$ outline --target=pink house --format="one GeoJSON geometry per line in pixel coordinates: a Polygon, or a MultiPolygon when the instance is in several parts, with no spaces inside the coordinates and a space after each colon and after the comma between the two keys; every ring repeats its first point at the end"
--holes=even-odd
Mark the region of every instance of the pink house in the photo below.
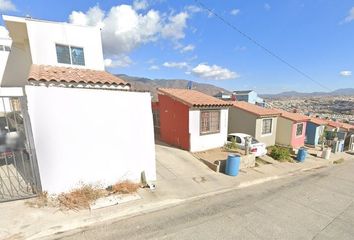
{"type": "Polygon", "coordinates": [[[294,148],[299,148],[305,145],[306,128],[307,122],[310,118],[301,114],[296,113],[292,113],[280,110],[281,115],[278,119],[277,125],[276,144],[281,145],[288,146],[294,148]]]}

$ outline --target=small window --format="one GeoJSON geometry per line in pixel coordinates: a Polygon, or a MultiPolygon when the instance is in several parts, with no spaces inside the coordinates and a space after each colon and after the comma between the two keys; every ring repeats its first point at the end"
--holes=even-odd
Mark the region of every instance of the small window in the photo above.
{"type": "Polygon", "coordinates": [[[85,65],[84,54],[83,48],[75,47],[71,47],[72,64],[77,65],[85,65]]]}
{"type": "Polygon", "coordinates": [[[241,144],[242,142],[241,138],[238,136],[236,136],[236,142],[237,144],[241,144]]]}
{"type": "Polygon", "coordinates": [[[269,134],[273,133],[272,132],[272,119],[263,119],[262,126],[262,135],[269,134]]]}
{"type": "Polygon", "coordinates": [[[297,123],[296,130],[296,136],[301,136],[303,133],[303,123],[299,123],[298,125],[297,123]]]}
{"type": "Polygon", "coordinates": [[[200,133],[203,134],[218,133],[220,130],[220,111],[212,110],[210,111],[201,111],[200,122],[200,133]]]}
{"type": "Polygon", "coordinates": [[[10,52],[11,50],[12,49],[8,46],[4,46],[5,51],[6,51],[10,52]]]}
{"type": "Polygon", "coordinates": [[[57,58],[58,63],[68,64],[77,65],[85,65],[84,51],[83,48],[77,47],[72,47],[72,46],[56,44],[56,48],[57,58]]]}
{"type": "Polygon", "coordinates": [[[57,43],[56,47],[57,59],[58,63],[71,64],[70,55],[70,53],[69,46],[62,45],[58,45],[57,43]]]}

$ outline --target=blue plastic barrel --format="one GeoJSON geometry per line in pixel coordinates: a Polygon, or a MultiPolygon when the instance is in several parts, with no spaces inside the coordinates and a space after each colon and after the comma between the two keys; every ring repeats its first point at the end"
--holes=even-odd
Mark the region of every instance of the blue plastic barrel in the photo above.
{"type": "Polygon", "coordinates": [[[240,160],[241,160],[239,155],[237,155],[229,154],[226,162],[225,173],[230,176],[237,176],[239,172],[240,160]]]}
{"type": "Polygon", "coordinates": [[[301,162],[303,162],[306,158],[307,154],[307,150],[304,148],[300,148],[298,151],[297,156],[297,160],[301,162]]]}

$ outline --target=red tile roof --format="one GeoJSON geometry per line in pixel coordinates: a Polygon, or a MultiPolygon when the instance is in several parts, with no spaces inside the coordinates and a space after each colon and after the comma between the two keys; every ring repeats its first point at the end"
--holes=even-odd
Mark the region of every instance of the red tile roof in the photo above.
{"type": "Polygon", "coordinates": [[[266,108],[258,106],[257,105],[242,101],[233,101],[233,107],[243,110],[258,116],[279,116],[280,114],[280,112],[278,110],[266,108]]]}
{"type": "Polygon", "coordinates": [[[230,106],[233,104],[232,103],[221,100],[198,91],[186,89],[182,89],[162,88],[158,88],[158,93],[166,95],[191,107],[223,107],[230,106]]]}
{"type": "Polygon", "coordinates": [[[97,84],[102,84],[130,86],[130,84],[115,76],[107,72],[95,70],[78,68],[64,67],[53,66],[43,65],[37,65],[33,64],[31,67],[30,72],[28,77],[28,81],[54,82],[61,83],[72,83],[97,84]]]}
{"type": "Polygon", "coordinates": [[[329,126],[336,128],[341,128],[347,131],[354,131],[354,125],[349,124],[347,123],[337,122],[329,120],[326,120],[329,126]]]}
{"type": "Polygon", "coordinates": [[[281,117],[285,118],[294,122],[305,122],[311,119],[310,118],[310,117],[297,113],[293,113],[278,109],[281,113],[281,117]]]}
{"type": "Polygon", "coordinates": [[[310,122],[311,122],[318,125],[326,125],[329,123],[324,119],[323,119],[315,117],[310,117],[309,123],[310,122]]]}

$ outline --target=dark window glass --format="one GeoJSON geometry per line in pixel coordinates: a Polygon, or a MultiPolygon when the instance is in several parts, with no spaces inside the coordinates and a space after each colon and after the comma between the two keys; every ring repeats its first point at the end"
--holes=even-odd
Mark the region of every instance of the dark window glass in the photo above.
{"type": "Polygon", "coordinates": [[[296,132],[296,136],[301,136],[303,133],[303,123],[298,123],[300,124],[297,124],[296,132]]]}
{"type": "Polygon", "coordinates": [[[72,64],[77,65],[85,65],[84,52],[83,48],[75,47],[71,47],[71,54],[72,60],[72,64]]]}
{"type": "Polygon", "coordinates": [[[262,130],[262,135],[266,134],[270,134],[272,131],[272,119],[263,119],[262,130]]]}
{"type": "Polygon", "coordinates": [[[57,58],[58,63],[71,64],[70,55],[70,53],[69,46],[61,45],[56,44],[56,48],[57,58]]]}

